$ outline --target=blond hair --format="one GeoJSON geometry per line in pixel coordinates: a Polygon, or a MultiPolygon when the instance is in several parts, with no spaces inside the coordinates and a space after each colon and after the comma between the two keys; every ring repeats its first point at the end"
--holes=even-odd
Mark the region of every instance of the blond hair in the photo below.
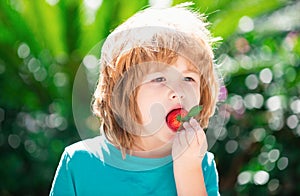
{"type": "Polygon", "coordinates": [[[102,48],[100,63],[101,64],[100,79],[94,94],[93,109],[94,114],[99,117],[103,132],[112,143],[120,148],[123,154],[128,150],[132,149],[140,121],[140,112],[136,102],[136,98],[138,90],[138,84],[149,68],[157,62],[171,65],[174,64],[179,56],[184,57],[188,62],[196,67],[200,76],[201,86],[200,91],[201,97],[199,105],[203,105],[203,109],[197,118],[203,128],[207,128],[209,119],[213,115],[218,96],[219,88],[218,79],[215,73],[213,62],[212,38],[206,27],[203,16],[196,13],[183,6],[174,7],[162,9],[148,8],[139,12],[118,27],[109,35],[102,48]],[[148,66],[142,66],[142,64],[148,64],[148,66]],[[128,123],[133,120],[136,123],[128,123]]]}

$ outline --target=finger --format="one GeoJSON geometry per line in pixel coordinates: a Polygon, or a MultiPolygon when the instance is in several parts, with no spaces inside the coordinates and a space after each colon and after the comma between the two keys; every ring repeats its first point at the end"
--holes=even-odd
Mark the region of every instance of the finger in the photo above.
{"type": "Polygon", "coordinates": [[[186,142],[189,146],[191,144],[196,134],[195,135],[195,130],[193,128],[190,124],[191,123],[185,122],[183,125],[183,126],[185,130],[185,136],[186,142]]]}
{"type": "Polygon", "coordinates": [[[196,134],[194,129],[188,124],[190,123],[185,122],[183,125],[183,130],[179,132],[177,132],[175,139],[174,137],[174,142],[178,145],[179,145],[183,148],[187,147],[192,143],[193,139],[194,138],[196,134]]]}
{"type": "Polygon", "coordinates": [[[186,132],[185,130],[183,131],[178,132],[175,138],[174,139],[172,147],[172,154],[173,160],[174,160],[180,157],[187,149],[189,145],[188,145],[186,137],[186,132]]]}
{"type": "Polygon", "coordinates": [[[195,133],[197,134],[196,138],[197,136],[197,140],[199,143],[197,144],[201,144],[200,147],[199,151],[199,155],[197,156],[202,157],[203,157],[207,151],[208,147],[207,139],[206,136],[205,132],[201,129],[202,130],[199,130],[195,133]]]}
{"type": "Polygon", "coordinates": [[[199,122],[197,122],[197,120],[193,118],[190,119],[190,124],[193,129],[197,131],[202,129],[200,126],[199,122]]]}
{"type": "Polygon", "coordinates": [[[184,122],[183,125],[183,127],[185,130],[192,129],[192,127],[189,122],[184,122]]]}
{"type": "Polygon", "coordinates": [[[180,145],[182,145],[181,140],[182,139],[180,139],[183,132],[183,130],[177,132],[176,138],[178,142],[176,142],[180,145]]]}
{"type": "Polygon", "coordinates": [[[198,131],[202,131],[202,130],[199,123],[193,118],[191,118],[189,124],[190,122],[190,125],[195,132],[196,134],[197,143],[200,144],[199,142],[199,138],[197,132],[198,131]]]}
{"type": "Polygon", "coordinates": [[[181,146],[185,146],[187,145],[186,130],[184,127],[182,130],[177,132],[174,142],[176,142],[177,145],[181,146]]]}

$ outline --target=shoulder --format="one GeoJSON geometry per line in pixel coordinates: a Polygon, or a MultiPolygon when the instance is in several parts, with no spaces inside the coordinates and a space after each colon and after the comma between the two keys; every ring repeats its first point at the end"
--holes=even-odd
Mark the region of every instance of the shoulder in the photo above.
{"type": "Polygon", "coordinates": [[[219,195],[219,191],[218,193],[219,188],[217,187],[219,187],[218,182],[219,184],[218,174],[217,167],[216,169],[216,164],[214,158],[214,154],[210,152],[207,152],[204,157],[202,162],[202,166],[204,177],[205,182],[208,195],[219,195]]]}
{"type": "Polygon", "coordinates": [[[76,186],[76,191],[80,190],[84,190],[86,183],[91,179],[97,179],[99,172],[95,172],[95,168],[99,170],[96,171],[102,171],[103,167],[102,166],[100,157],[104,140],[102,136],[99,136],[94,138],[83,140],[70,145],[66,147],[62,155],[58,166],[56,172],[52,185],[50,195],[75,195],[74,189],[76,186]]]}
{"type": "Polygon", "coordinates": [[[207,160],[207,161],[211,162],[214,161],[214,154],[211,152],[206,152],[205,157],[207,160]]]}
{"type": "Polygon", "coordinates": [[[202,162],[202,166],[204,170],[208,168],[209,167],[215,167],[215,165],[214,154],[210,152],[206,152],[205,156],[204,157],[202,162]]]}
{"type": "Polygon", "coordinates": [[[91,157],[99,158],[103,157],[103,150],[107,149],[106,143],[105,142],[105,138],[102,136],[98,136],[93,138],[83,140],[70,145],[66,147],[64,151],[64,155],[68,157],[69,159],[73,159],[78,157],[82,158],[83,157],[88,157],[93,158],[91,157]]]}

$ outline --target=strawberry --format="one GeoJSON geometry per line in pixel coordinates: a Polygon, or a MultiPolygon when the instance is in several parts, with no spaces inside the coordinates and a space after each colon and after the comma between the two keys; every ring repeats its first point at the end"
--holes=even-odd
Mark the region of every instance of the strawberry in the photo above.
{"type": "Polygon", "coordinates": [[[191,119],[190,118],[197,116],[201,111],[203,107],[198,105],[197,105],[193,107],[192,107],[190,111],[188,112],[185,110],[181,108],[175,109],[173,110],[167,115],[166,120],[168,127],[175,132],[180,128],[183,122],[187,122],[191,119]]]}
{"type": "Polygon", "coordinates": [[[180,109],[175,109],[173,110],[167,115],[166,120],[168,127],[175,132],[176,132],[181,125],[182,125],[182,122],[178,120],[178,116],[182,117],[181,118],[185,117],[188,113],[186,110],[179,108],[180,109]]]}

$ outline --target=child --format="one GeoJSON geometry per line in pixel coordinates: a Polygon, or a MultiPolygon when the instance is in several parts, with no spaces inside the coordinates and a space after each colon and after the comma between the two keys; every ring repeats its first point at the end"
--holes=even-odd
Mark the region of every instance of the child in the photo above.
{"type": "Polygon", "coordinates": [[[180,6],[163,9],[148,8],[134,15],[112,32],[108,37],[103,46],[100,60],[101,70],[99,82],[94,95],[93,110],[96,116],[100,118],[102,134],[97,137],[79,142],[67,147],[62,156],[52,186],[50,195],[196,195],[219,195],[218,186],[218,177],[213,154],[207,151],[207,142],[203,128],[207,128],[209,119],[213,114],[218,96],[219,85],[213,66],[213,53],[210,45],[212,40],[204,22],[200,16],[181,5],[180,6]],[[178,128],[174,128],[174,124],[179,123],[178,119],[172,117],[178,114],[184,114],[196,105],[203,106],[202,111],[186,121],[178,128]]]}

